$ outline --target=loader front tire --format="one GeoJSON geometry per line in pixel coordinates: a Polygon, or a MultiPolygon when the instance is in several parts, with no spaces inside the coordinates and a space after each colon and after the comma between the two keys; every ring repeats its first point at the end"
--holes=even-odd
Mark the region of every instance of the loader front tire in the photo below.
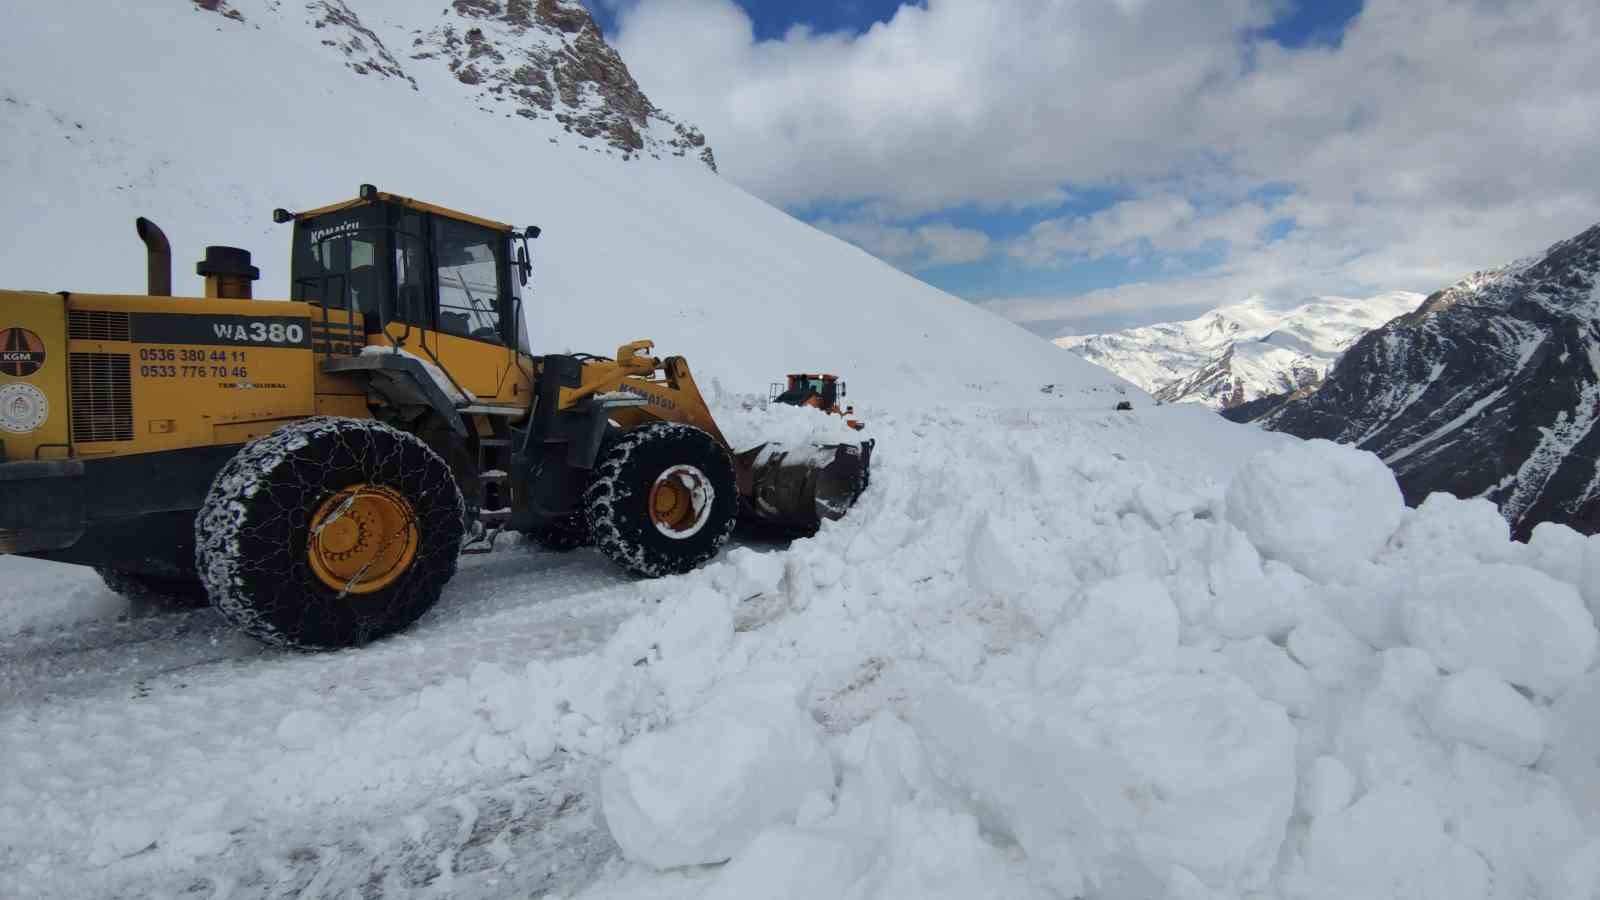
{"type": "Polygon", "coordinates": [[[436,603],[446,582],[454,575],[463,531],[464,498],[446,461],[415,436],[371,420],[319,417],[289,425],[244,446],[216,477],[196,521],[197,567],[214,604],[233,625],[265,642],[306,651],[362,645],[406,628],[436,603]]]}
{"type": "Polygon", "coordinates": [[[583,501],[590,532],[600,552],[636,576],[655,577],[688,572],[716,556],[733,530],[738,510],[737,482],[730,454],[705,431],[680,423],[655,423],[624,434],[607,448],[596,467],[583,501]]]}

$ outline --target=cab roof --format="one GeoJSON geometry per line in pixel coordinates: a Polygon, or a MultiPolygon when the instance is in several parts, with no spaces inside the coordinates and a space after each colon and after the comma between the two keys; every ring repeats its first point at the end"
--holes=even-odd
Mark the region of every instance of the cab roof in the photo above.
{"type": "Polygon", "coordinates": [[[514,226],[400,195],[377,191],[371,199],[356,198],[293,214],[294,220],[299,220],[354,208],[371,203],[389,203],[489,228],[498,231],[508,233],[517,231],[514,226]]]}

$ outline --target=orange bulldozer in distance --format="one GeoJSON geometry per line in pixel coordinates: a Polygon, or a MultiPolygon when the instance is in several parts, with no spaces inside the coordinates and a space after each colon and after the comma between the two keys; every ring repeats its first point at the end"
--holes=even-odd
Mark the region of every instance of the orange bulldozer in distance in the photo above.
{"type": "Polygon", "coordinates": [[[828,414],[845,417],[847,426],[855,430],[862,430],[865,426],[862,422],[853,418],[854,406],[841,406],[840,402],[846,394],[846,384],[833,374],[794,373],[786,376],[786,382],[782,384],[774,383],[769,387],[769,401],[791,406],[816,408],[828,414]]]}

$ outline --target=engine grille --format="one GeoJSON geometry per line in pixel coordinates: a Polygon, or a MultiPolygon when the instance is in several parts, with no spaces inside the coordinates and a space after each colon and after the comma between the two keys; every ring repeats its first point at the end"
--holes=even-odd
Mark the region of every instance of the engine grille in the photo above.
{"type": "Polygon", "coordinates": [[[127,441],[133,439],[133,417],[131,387],[130,358],[125,354],[71,353],[69,364],[71,407],[71,433],[73,442],[127,441]]]}
{"type": "Polygon", "coordinates": [[[68,319],[68,336],[72,339],[111,341],[130,341],[130,313],[98,310],[71,310],[68,319]]]}

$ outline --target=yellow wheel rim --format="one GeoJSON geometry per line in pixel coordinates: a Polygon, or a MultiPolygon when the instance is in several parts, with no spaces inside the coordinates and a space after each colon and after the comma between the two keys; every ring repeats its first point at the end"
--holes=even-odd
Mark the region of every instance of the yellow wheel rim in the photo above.
{"type": "Polygon", "coordinates": [[[670,538],[679,540],[691,537],[702,529],[709,517],[714,494],[708,479],[700,469],[690,465],[676,465],[661,473],[654,482],[648,494],[648,513],[657,530],[670,538]]]}
{"type": "Polygon", "coordinates": [[[357,484],[339,491],[325,499],[311,519],[307,553],[312,570],[323,583],[343,595],[372,593],[388,587],[408,570],[416,558],[420,537],[411,503],[401,494],[390,488],[367,484],[357,484]]]}

